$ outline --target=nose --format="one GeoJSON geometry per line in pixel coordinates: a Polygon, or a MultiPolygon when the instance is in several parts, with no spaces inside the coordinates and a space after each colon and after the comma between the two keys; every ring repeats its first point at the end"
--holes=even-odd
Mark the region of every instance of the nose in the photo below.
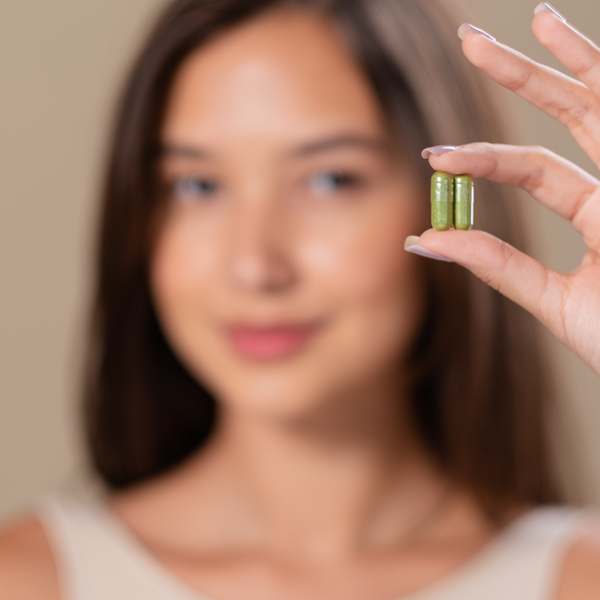
{"type": "Polygon", "coordinates": [[[293,243],[286,235],[283,215],[279,214],[274,206],[260,206],[256,204],[238,208],[231,234],[231,251],[228,269],[233,286],[244,292],[264,294],[274,294],[286,292],[292,288],[296,282],[296,273],[293,263],[293,243]]]}

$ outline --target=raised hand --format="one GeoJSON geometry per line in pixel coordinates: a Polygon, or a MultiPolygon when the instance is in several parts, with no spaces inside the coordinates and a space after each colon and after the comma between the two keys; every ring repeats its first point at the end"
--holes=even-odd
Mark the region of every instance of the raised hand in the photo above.
{"type": "MultiPolygon", "coordinates": [[[[502,241],[482,231],[427,231],[419,237],[407,239],[407,250],[437,255],[462,265],[484,281],[531,312],[559,339],[579,355],[596,373],[600,374],[600,182],[580,168],[544,148],[507,146],[478,143],[457,147],[435,147],[423,152],[434,169],[456,174],[463,173],[521,187],[544,205],[570,221],[582,235],[588,251],[579,267],[565,276],[550,270],[535,260],[502,241]]],[[[564,124],[593,161],[600,167],[600,49],[570,25],[546,3],[537,6],[532,28],[538,40],[578,77],[578,81],[540,64],[499,43],[486,33],[471,26],[463,25],[459,34],[463,39],[463,50],[468,59],[498,82],[564,124]]]]}

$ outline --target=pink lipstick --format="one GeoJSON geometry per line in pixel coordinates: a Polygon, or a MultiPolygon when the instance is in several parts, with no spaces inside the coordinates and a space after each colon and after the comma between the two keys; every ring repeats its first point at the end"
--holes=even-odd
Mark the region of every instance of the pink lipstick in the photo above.
{"type": "Polygon", "coordinates": [[[304,348],[318,330],[318,325],[280,325],[265,327],[260,327],[240,325],[229,328],[228,333],[233,346],[239,353],[248,358],[262,360],[271,360],[285,358],[304,348]]]}

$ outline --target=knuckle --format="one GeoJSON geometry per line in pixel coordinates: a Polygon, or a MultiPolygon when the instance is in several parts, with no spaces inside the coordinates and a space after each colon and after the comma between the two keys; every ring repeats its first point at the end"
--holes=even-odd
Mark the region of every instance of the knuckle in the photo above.
{"type": "Polygon", "coordinates": [[[511,246],[500,239],[499,246],[500,253],[499,256],[499,264],[496,272],[493,277],[494,281],[493,285],[498,291],[502,292],[502,284],[505,274],[513,255],[511,246]]]}
{"type": "Polygon", "coordinates": [[[598,218],[588,220],[587,215],[583,214],[581,219],[574,219],[574,224],[582,230],[583,230],[583,240],[587,247],[593,251],[600,252],[600,228],[596,227],[586,227],[587,223],[595,223],[600,222],[598,218]]]}
{"type": "Polygon", "coordinates": [[[494,154],[495,149],[495,145],[489,142],[478,142],[476,145],[481,151],[490,154],[494,154]]]}
{"type": "Polygon", "coordinates": [[[503,273],[506,269],[512,258],[513,254],[513,250],[511,246],[507,243],[501,240],[499,241],[500,259],[499,273],[503,273]]]}
{"type": "Polygon", "coordinates": [[[495,267],[479,274],[480,279],[489,286],[501,293],[503,292],[503,283],[505,279],[505,273],[510,263],[513,256],[513,250],[511,246],[502,240],[498,240],[498,258],[495,267]]]}
{"type": "Polygon", "coordinates": [[[524,175],[518,183],[519,188],[520,187],[530,194],[532,194],[542,186],[544,181],[545,175],[545,169],[543,165],[538,165],[530,171],[525,175],[524,175]]]}
{"type": "Polygon", "coordinates": [[[531,70],[525,68],[520,69],[515,73],[503,83],[506,88],[513,92],[517,92],[523,89],[529,82],[531,78],[532,74],[531,70]]]}
{"type": "Polygon", "coordinates": [[[546,159],[555,157],[557,155],[545,147],[540,145],[527,146],[527,150],[533,154],[539,159],[545,160],[546,159]]]}
{"type": "Polygon", "coordinates": [[[598,112],[599,107],[597,103],[587,99],[583,100],[580,98],[575,103],[570,106],[559,107],[557,117],[559,121],[570,129],[577,129],[583,126],[589,115],[598,112]]]}
{"type": "Polygon", "coordinates": [[[579,77],[585,77],[591,75],[595,71],[600,68],[600,55],[596,48],[588,48],[588,52],[581,58],[582,62],[572,71],[579,77]]]}
{"type": "Polygon", "coordinates": [[[525,155],[523,158],[529,167],[526,173],[517,181],[517,185],[532,195],[543,186],[546,180],[549,170],[558,157],[552,152],[543,146],[537,145],[524,148],[525,155]]]}

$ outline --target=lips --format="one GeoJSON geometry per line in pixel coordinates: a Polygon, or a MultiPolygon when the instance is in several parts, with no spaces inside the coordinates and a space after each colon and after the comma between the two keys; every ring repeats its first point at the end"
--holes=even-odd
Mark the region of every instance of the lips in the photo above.
{"type": "Polygon", "coordinates": [[[306,346],[319,330],[319,325],[312,324],[310,325],[280,325],[265,327],[259,327],[240,325],[230,327],[228,333],[232,344],[236,351],[248,358],[262,360],[269,360],[285,358],[295,354],[306,346]]]}

